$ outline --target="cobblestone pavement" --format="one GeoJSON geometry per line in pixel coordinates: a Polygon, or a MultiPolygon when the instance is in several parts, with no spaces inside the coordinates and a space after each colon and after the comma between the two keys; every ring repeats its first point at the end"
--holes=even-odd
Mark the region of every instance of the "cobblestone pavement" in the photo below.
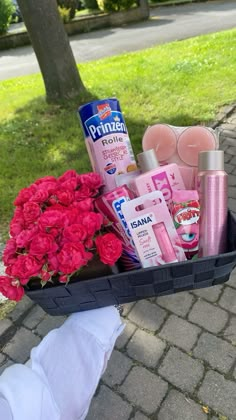
{"type": "MultiPolygon", "coordinates": [[[[236,419],[236,269],[226,284],[192,292],[184,292],[174,295],[144,300],[124,306],[123,316],[126,327],[122,335],[118,338],[115,349],[91,405],[87,420],[177,420],[236,419]]],[[[6,318],[0,322],[0,372],[14,362],[26,363],[32,346],[37,345],[46,333],[63,322],[64,317],[51,317],[25,297],[6,318]]],[[[225,107],[214,126],[219,126],[220,138],[220,147],[225,150],[226,169],[229,174],[229,207],[236,214],[236,107],[225,107]]]]}

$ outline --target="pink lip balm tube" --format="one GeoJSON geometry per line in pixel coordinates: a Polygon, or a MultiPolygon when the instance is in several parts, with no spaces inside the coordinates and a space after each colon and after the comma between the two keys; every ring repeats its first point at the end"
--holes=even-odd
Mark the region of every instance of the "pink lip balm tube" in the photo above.
{"type": "Polygon", "coordinates": [[[167,231],[163,222],[153,225],[153,230],[157,240],[159,246],[162,253],[162,257],[165,262],[167,263],[171,263],[178,262],[173,246],[171,242],[167,231]]]}

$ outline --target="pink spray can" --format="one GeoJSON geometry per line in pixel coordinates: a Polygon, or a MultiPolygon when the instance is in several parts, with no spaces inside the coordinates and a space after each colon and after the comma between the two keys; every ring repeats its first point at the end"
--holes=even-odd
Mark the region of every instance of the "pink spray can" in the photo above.
{"type": "Polygon", "coordinates": [[[105,217],[110,224],[109,230],[115,233],[119,238],[122,242],[123,247],[123,251],[120,260],[122,267],[125,271],[136,269],[141,267],[139,259],[137,256],[135,247],[127,224],[121,209],[122,204],[135,198],[134,193],[125,185],[113,189],[112,191],[111,191],[104,194],[97,199],[96,198],[95,205],[96,209],[105,217]]]}
{"type": "Polygon", "coordinates": [[[227,219],[228,207],[227,203],[228,193],[228,176],[224,169],[224,152],[220,150],[215,151],[207,151],[199,153],[198,174],[198,188],[201,212],[200,215],[199,238],[199,256],[202,257],[220,254],[226,252],[227,248],[227,219]]]}

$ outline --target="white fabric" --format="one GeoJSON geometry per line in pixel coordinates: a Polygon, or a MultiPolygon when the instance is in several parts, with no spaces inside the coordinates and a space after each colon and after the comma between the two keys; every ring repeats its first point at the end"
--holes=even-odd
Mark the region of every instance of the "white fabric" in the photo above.
{"type": "Polygon", "coordinates": [[[0,420],[83,420],[87,415],[90,403],[101,376],[105,369],[117,338],[124,328],[121,322],[118,311],[113,307],[108,307],[95,310],[74,314],[69,317],[61,327],[52,331],[44,338],[40,344],[31,351],[31,368],[25,365],[16,364],[6,369],[0,377],[0,420]]]}

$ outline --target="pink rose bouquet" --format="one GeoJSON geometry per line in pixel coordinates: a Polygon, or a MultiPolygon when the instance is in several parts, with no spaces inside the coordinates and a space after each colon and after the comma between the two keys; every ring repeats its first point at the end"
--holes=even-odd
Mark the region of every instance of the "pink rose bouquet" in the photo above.
{"type": "Polygon", "coordinates": [[[105,223],[101,214],[95,211],[93,201],[98,195],[102,184],[100,175],[94,173],[78,174],[73,170],[68,170],[58,178],[47,176],[36,181],[27,188],[22,189],[14,201],[16,208],[10,224],[10,238],[7,243],[3,255],[3,261],[6,268],[4,276],[0,276],[0,292],[10,299],[18,301],[24,294],[24,287],[33,279],[37,279],[40,286],[45,286],[48,282],[53,283],[55,279],[62,283],[68,283],[71,277],[78,274],[97,255],[104,264],[113,265],[120,258],[122,251],[121,241],[112,233],[105,233],[105,223]]]}

